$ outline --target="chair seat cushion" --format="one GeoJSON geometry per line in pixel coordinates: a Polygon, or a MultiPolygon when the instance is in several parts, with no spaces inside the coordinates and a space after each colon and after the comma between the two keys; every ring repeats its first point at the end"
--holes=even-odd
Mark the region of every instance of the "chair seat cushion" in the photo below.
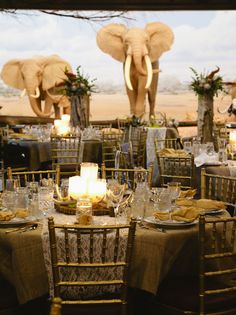
{"type": "MultiPolygon", "coordinates": [[[[164,280],[161,284],[157,292],[156,301],[159,305],[168,305],[175,308],[182,310],[186,310],[195,312],[199,311],[199,277],[172,277],[164,280]]],[[[217,294],[210,296],[206,298],[206,311],[211,311],[211,312],[228,309],[235,307],[236,310],[236,291],[235,293],[223,294],[217,294]]],[[[207,286],[208,289],[219,288],[219,282],[215,281],[208,281],[207,286]]]]}

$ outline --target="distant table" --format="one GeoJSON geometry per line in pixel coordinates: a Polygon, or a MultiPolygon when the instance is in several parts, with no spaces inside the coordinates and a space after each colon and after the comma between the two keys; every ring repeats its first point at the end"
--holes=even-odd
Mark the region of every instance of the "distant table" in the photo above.
{"type": "Polygon", "coordinates": [[[33,140],[10,140],[3,146],[3,152],[4,162],[5,166],[17,167],[24,166],[31,170],[37,170],[41,169],[44,163],[50,163],[51,159],[51,147],[50,142],[41,142],[33,140]]]}
{"type": "Polygon", "coordinates": [[[155,141],[156,139],[161,140],[170,139],[179,137],[178,131],[174,128],[159,127],[155,128],[148,127],[147,129],[148,131],[147,135],[146,148],[146,162],[147,168],[149,167],[152,162],[153,166],[153,185],[154,187],[157,183],[158,175],[158,170],[156,154],[155,147],[155,141]]]}

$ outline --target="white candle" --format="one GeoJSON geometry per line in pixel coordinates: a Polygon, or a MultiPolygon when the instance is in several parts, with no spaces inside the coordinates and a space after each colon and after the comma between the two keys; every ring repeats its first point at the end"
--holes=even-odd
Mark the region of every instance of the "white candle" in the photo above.
{"type": "Polygon", "coordinates": [[[74,176],[69,178],[69,194],[73,199],[77,200],[78,198],[87,194],[87,184],[86,180],[82,178],[79,176],[74,176]]]}
{"type": "Polygon", "coordinates": [[[231,131],[229,137],[230,135],[229,140],[230,144],[232,145],[236,145],[236,131],[231,131]]]}
{"type": "Polygon", "coordinates": [[[98,164],[94,163],[89,163],[90,162],[86,163],[81,163],[80,176],[85,179],[89,181],[96,181],[98,176],[98,164]]]}
{"type": "Polygon", "coordinates": [[[61,120],[68,123],[66,124],[69,124],[70,120],[70,115],[69,114],[65,114],[63,116],[62,114],[61,120]]]}
{"type": "Polygon", "coordinates": [[[88,194],[94,202],[97,198],[98,201],[102,199],[105,196],[106,192],[106,180],[104,179],[99,179],[95,181],[89,181],[88,184],[88,188],[87,192],[88,194]]]}
{"type": "Polygon", "coordinates": [[[59,127],[61,124],[61,120],[60,119],[56,119],[55,118],[54,123],[55,128],[59,127]]]}

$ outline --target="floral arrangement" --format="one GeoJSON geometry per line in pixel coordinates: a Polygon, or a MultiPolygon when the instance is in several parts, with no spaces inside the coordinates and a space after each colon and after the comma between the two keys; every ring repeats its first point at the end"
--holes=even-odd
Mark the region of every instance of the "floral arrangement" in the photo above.
{"type": "Polygon", "coordinates": [[[96,88],[94,83],[95,79],[90,80],[88,76],[84,76],[81,72],[81,66],[78,66],[76,70],[76,74],[69,72],[67,68],[65,71],[65,74],[67,78],[62,85],[64,86],[63,93],[70,97],[72,96],[76,96],[91,95],[92,92],[96,92],[96,88]]]}
{"type": "Polygon", "coordinates": [[[127,117],[126,121],[127,119],[127,121],[126,125],[129,126],[131,125],[133,127],[138,127],[146,125],[146,122],[141,119],[141,118],[134,115],[130,116],[132,117],[127,117]]]}
{"type": "Polygon", "coordinates": [[[198,74],[196,70],[191,67],[190,68],[194,75],[192,78],[192,83],[191,81],[190,87],[197,95],[201,95],[218,96],[218,91],[226,92],[223,86],[223,80],[221,76],[217,75],[215,75],[219,72],[220,68],[218,66],[216,70],[215,70],[209,73],[202,73],[198,74]]]}

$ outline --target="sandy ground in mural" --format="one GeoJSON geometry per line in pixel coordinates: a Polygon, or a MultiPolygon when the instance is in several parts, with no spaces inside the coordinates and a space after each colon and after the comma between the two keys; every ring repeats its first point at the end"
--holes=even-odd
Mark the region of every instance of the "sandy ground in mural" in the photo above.
{"type": "MultiPolygon", "coordinates": [[[[161,112],[166,114],[170,118],[174,118],[178,120],[196,120],[197,114],[197,97],[191,91],[186,93],[176,94],[166,94],[158,93],[157,99],[156,112],[161,112]]],[[[90,120],[110,120],[118,118],[126,118],[129,114],[129,105],[127,95],[117,94],[108,95],[100,94],[93,94],[91,101],[91,115],[90,120]]],[[[0,115],[27,116],[34,116],[27,97],[21,99],[18,97],[0,97],[0,105],[2,108],[0,111],[0,115]]],[[[228,118],[227,115],[222,115],[218,114],[216,109],[218,105],[222,108],[230,104],[230,96],[226,94],[226,96],[215,98],[214,102],[215,112],[215,119],[224,121],[228,118]]],[[[195,128],[188,128],[187,134],[195,132],[195,128]]],[[[148,105],[146,110],[148,113],[148,105]]]]}

